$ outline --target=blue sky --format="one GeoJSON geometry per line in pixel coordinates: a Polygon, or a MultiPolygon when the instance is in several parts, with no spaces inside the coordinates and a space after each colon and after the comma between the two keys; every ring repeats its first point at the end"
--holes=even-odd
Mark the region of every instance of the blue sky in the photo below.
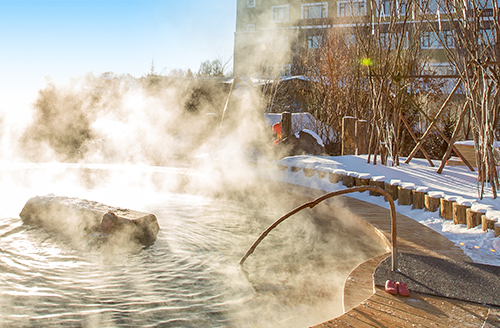
{"type": "Polygon", "coordinates": [[[166,74],[172,69],[176,68],[197,70],[201,62],[218,58],[229,60],[232,56],[236,14],[236,0],[142,0],[86,1],[70,0],[48,1],[0,0],[0,94],[8,89],[17,88],[14,92],[20,92],[19,88],[38,88],[44,85],[44,76],[50,76],[56,81],[65,81],[69,78],[83,76],[89,72],[96,74],[111,71],[119,74],[128,73],[138,78],[149,73],[153,59],[157,70],[166,74]]]}

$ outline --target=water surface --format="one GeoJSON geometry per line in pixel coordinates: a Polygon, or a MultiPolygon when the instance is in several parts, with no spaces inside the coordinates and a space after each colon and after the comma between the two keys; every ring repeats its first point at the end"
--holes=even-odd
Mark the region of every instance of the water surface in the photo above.
{"type": "Polygon", "coordinates": [[[348,273],[361,261],[381,253],[379,246],[365,237],[354,234],[333,219],[322,217],[310,212],[291,218],[271,233],[241,268],[237,262],[261,232],[293,204],[278,206],[263,199],[241,204],[242,199],[180,193],[152,187],[151,181],[165,180],[150,168],[122,168],[122,173],[114,167],[111,172],[91,170],[91,177],[81,188],[67,183],[75,179],[68,176],[68,170],[81,178],[81,169],[50,167],[2,170],[2,193],[10,194],[12,202],[3,202],[0,219],[0,326],[63,326],[106,327],[122,326],[201,327],[304,327],[341,315],[342,284],[348,273]],[[156,242],[148,248],[112,247],[92,248],[87,245],[77,245],[69,238],[38,227],[24,225],[14,211],[20,212],[23,203],[33,196],[45,193],[49,190],[120,206],[153,213],[157,216],[161,229],[156,242]],[[15,180],[18,185],[8,185],[15,180]]]}

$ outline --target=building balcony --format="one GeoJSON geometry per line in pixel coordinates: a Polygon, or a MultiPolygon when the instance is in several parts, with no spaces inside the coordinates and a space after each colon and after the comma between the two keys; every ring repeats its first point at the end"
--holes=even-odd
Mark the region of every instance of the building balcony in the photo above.
{"type": "Polygon", "coordinates": [[[303,19],[299,20],[299,25],[300,27],[311,26],[317,27],[320,26],[331,26],[333,23],[333,19],[331,18],[311,18],[307,19],[303,19]]]}
{"type": "Polygon", "coordinates": [[[493,9],[485,9],[481,11],[480,12],[472,10],[468,10],[466,11],[466,15],[469,17],[474,17],[478,16],[483,17],[493,17],[494,15],[493,9]]]}

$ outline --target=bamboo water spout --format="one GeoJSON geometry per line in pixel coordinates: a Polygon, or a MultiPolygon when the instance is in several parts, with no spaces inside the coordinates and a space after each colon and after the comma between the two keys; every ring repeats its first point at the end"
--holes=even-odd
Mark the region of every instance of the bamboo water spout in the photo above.
{"type": "Polygon", "coordinates": [[[239,263],[241,266],[248,257],[253,253],[256,248],[265,237],[284,220],[306,208],[312,208],[314,207],[323,201],[332,197],[344,194],[356,192],[370,191],[379,193],[385,196],[390,206],[391,228],[391,249],[392,271],[397,271],[397,230],[396,213],[394,201],[387,191],[376,186],[360,186],[331,192],[295,208],[281,217],[266,229],[252,245],[241,259],[239,263]]]}

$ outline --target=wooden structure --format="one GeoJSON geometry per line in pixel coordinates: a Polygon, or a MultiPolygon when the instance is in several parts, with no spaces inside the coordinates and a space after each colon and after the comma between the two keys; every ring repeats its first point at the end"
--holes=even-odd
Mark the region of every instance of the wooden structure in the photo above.
{"type": "Polygon", "coordinates": [[[369,123],[365,120],[359,120],[356,118],[347,116],[342,118],[342,144],[341,155],[353,155],[368,154],[368,149],[367,136],[369,132],[369,123]]]}
{"type": "Polygon", "coordinates": [[[467,224],[467,209],[471,207],[470,206],[469,204],[465,204],[453,202],[453,220],[454,224],[467,224]]]}
{"type": "Polygon", "coordinates": [[[356,155],[356,123],[357,119],[354,117],[343,117],[342,122],[342,149],[341,156],[348,155],[356,155]]]}
{"type": "MultiPolygon", "coordinates": [[[[438,191],[429,191],[429,187],[416,186],[412,183],[404,183],[399,180],[394,179],[387,182],[385,176],[372,176],[368,174],[360,174],[356,172],[349,172],[342,169],[336,169],[330,172],[326,172],[319,169],[314,169],[288,166],[277,164],[276,167],[280,170],[290,169],[293,173],[302,170],[306,177],[313,177],[316,171],[318,178],[323,179],[328,173],[328,178],[331,183],[337,183],[342,182],[345,187],[377,186],[387,192],[393,199],[398,200],[398,205],[411,205],[413,209],[423,209],[434,212],[439,211],[439,215],[445,219],[452,220],[454,224],[463,224],[471,228],[478,225],[482,225],[482,230],[495,230],[495,236],[500,236],[500,224],[497,217],[489,218],[482,209],[472,210],[470,209],[474,200],[465,200],[455,196],[446,195],[442,192],[438,191]]],[[[382,195],[374,190],[370,190],[370,195],[377,196],[382,195]]]]}

